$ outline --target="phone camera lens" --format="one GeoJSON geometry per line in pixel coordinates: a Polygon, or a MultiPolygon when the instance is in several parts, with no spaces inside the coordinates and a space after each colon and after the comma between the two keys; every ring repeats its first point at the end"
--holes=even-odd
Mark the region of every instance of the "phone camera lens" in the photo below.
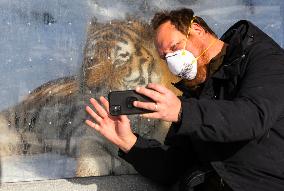
{"type": "Polygon", "coordinates": [[[111,111],[110,110],[111,113],[116,115],[120,114],[121,108],[121,106],[119,105],[112,105],[110,109],[111,111]]]}

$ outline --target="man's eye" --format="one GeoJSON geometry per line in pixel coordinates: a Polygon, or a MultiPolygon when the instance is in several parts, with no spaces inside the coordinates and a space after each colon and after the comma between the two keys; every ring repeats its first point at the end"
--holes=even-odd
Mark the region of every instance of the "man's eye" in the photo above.
{"type": "Polygon", "coordinates": [[[173,51],[174,51],[178,50],[181,43],[182,42],[179,42],[175,44],[171,47],[172,52],[173,51]]]}
{"type": "Polygon", "coordinates": [[[177,50],[177,44],[176,44],[172,46],[171,49],[173,51],[177,50]]]}

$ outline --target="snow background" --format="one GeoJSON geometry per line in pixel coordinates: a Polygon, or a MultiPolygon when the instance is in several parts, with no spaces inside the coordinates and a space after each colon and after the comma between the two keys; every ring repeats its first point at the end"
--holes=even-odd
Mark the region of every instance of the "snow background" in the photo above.
{"type": "MultiPolygon", "coordinates": [[[[249,19],[258,26],[284,47],[284,0],[278,0],[166,0],[146,0],[142,1],[128,0],[17,0],[0,0],[0,110],[6,108],[19,102],[35,88],[46,82],[58,78],[77,74],[82,62],[82,55],[86,37],[86,29],[91,20],[95,16],[99,22],[108,22],[113,19],[123,19],[128,15],[133,15],[148,22],[155,12],[161,9],[172,9],[182,7],[192,8],[197,16],[202,16],[220,37],[227,28],[240,19],[249,19]]],[[[34,180],[71,177],[75,176],[76,159],[50,154],[42,154],[30,156],[15,156],[2,158],[2,178],[2,182],[34,180]]]]}

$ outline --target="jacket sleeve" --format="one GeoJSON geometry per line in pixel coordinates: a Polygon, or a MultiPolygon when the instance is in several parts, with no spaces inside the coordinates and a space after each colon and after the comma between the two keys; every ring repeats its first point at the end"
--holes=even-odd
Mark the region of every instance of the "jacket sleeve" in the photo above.
{"type": "Polygon", "coordinates": [[[246,141],[261,137],[270,130],[281,116],[283,117],[284,107],[284,54],[281,48],[276,50],[266,45],[265,47],[252,49],[248,54],[248,60],[246,69],[240,84],[240,88],[234,100],[214,100],[188,98],[182,102],[183,113],[181,126],[176,129],[176,134],[186,136],[190,135],[205,141],[223,142],[246,141]]]}
{"type": "Polygon", "coordinates": [[[164,185],[170,185],[176,182],[185,172],[188,168],[189,165],[193,165],[193,153],[189,154],[189,149],[185,147],[176,147],[174,146],[168,147],[161,144],[157,141],[152,139],[147,139],[137,135],[138,138],[135,144],[128,153],[125,153],[121,150],[119,150],[118,155],[132,165],[140,174],[153,180],[164,185]]]}

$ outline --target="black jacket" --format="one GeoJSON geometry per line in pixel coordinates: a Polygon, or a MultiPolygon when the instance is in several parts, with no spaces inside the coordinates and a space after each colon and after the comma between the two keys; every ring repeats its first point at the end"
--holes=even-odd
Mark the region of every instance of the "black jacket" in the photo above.
{"type": "Polygon", "coordinates": [[[173,123],[163,145],[156,141],[138,137],[136,144],[126,155],[120,151],[119,155],[134,166],[137,171],[143,175],[160,182],[167,184],[174,183],[184,173],[196,165],[210,163],[218,173],[233,190],[242,191],[277,191],[284,190],[284,50],[261,30],[248,21],[239,21],[224,34],[221,39],[229,45],[221,67],[207,80],[199,97],[191,97],[190,91],[183,88],[185,96],[182,100],[182,119],[180,124],[173,123]]]}

